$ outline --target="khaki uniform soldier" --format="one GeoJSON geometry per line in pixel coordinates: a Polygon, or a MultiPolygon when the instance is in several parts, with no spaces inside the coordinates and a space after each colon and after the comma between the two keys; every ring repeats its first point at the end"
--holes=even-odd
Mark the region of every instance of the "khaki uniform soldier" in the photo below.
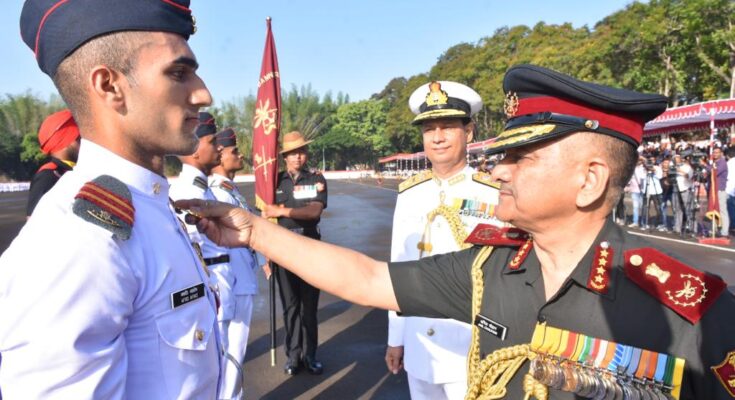
{"type": "Polygon", "coordinates": [[[504,81],[508,122],[490,151],[503,153],[504,157],[491,174],[500,184],[497,217],[518,227],[514,229],[479,226],[467,239],[476,246],[466,250],[402,263],[382,263],[346,249],[306,240],[229,206],[182,202],[181,207],[194,207],[203,218],[198,226],[222,244],[250,246],[317,286],[353,302],[399,311],[406,315],[451,318],[473,324],[472,347],[469,354],[469,386],[466,398],[522,399],[627,398],[723,399],[735,397],[735,325],[730,320],[735,311],[735,299],[721,278],[702,272],[621,229],[608,216],[633,171],[644,124],[666,108],[667,98],[587,83],[538,66],[520,65],[507,70],[504,81]],[[277,251],[278,246],[291,249],[286,255],[277,251]]]}
{"type": "MultiPolygon", "coordinates": [[[[490,184],[490,175],[476,172],[466,163],[466,146],[473,138],[475,126],[471,119],[472,114],[481,108],[482,103],[479,95],[467,86],[453,82],[441,81],[423,85],[416,90],[409,101],[410,108],[417,114],[414,124],[421,127],[425,153],[433,167],[401,183],[394,213],[391,254],[391,261],[406,261],[459,250],[469,246],[464,242],[468,234],[480,223],[501,223],[494,218],[498,188],[490,184]]],[[[415,317],[398,317],[392,310],[389,315],[388,347],[385,358],[389,369],[396,374],[402,362],[406,370],[412,399],[462,399],[466,391],[466,364],[471,335],[471,325],[456,320],[415,317]]]]}
{"type": "MultiPolygon", "coordinates": [[[[266,266],[265,259],[248,248],[234,248],[228,250],[233,279],[232,286],[232,317],[223,326],[223,336],[227,335],[226,363],[223,372],[223,381],[220,393],[220,399],[241,399],[245,397],[243,388],[242,365],[244,361],[249,334],[254,298],[258,291],[257,266],[266,266]]],[[[228,128],[216,133],[216,144],[221,147],[221,163],[212,169],[209,179],[210,189],[217,200],[251,211],[244,197],[233,180],[235,173],[244,167],[243,157],[238,150],[235,133],[232,129],[228,128]]]]}

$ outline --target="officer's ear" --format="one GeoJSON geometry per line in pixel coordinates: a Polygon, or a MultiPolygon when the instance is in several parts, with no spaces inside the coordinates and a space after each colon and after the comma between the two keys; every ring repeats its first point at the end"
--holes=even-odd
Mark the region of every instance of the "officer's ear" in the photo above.
{"type": "Polygon", "coordinates": [[[474,137],[475,126],[474,122],[470,120],[464,127],[465,128],[466,138],[466,143],[470,143],[473,141],[474,137]]]}
{"type": "Polygon", "coordinates": [[[116,111],[122,113],[126,112],[125,93],[125,89],[130,86],[127,77],[118,71],[105,65],[95,65],[88,76],[91,82],[91,88],[93,95],[99,102],[116,111]]]}

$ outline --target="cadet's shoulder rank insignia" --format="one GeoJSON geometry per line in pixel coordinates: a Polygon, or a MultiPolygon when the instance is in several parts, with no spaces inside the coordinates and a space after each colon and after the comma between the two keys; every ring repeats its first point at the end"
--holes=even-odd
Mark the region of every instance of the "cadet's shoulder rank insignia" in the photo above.
{"type": "Polygon", "coordinates": [[[730,395],[730,396],[735,397],[735,351],[730,351],[719,365],[711,367],[712,370],[730,395]]]}
{"type": "Polygon", "coordinates": [[[624,268],[626,276],[637,284],[645,291],[694,325],[726,288],[726,283],[719,278],[693,268],[653,248],[640,248],[625,251],[624,256],[625,263],[624,268]]]}
{"type": "Polygon", "coordinates": [[[518,228],[511,227],[509,228],[500,228],[496,226],[488,224],[478,224],[472,232],[466,237],[465,243],[469,243],[475,245],[507,246],[516,247],[522,246],[531,237],[528,233],[518,228]]]}
{"type": "Polygon", "coordinates": [[[75,197],[73,212],[85,221],[90,222],[112,232],[114,236],[122,240],[128,240],[130,236],[134,220],[135,209],[132,203],[132,196],[127,186],[119,180],[108,175],[102,175],[84,184],[75,197]]]}
{"type": "Polygon", "coordinates": [[[225,181],[221,181],[218,186],[222,187],[223,188],[228,191],[230,191],[234,190],[234,186],[229,182],[225,181]]]}
{"type": "Polygon", "coordinates": [[[207,181],[203,178],[199,176],[198,176],[194,178],[193,182],[194,186],[195,186],[203,190],[206,190],[208,187],[207,181]]]}
{"type": "Polygon", "coordinates": [[[492,175],[484,172],[477,172],[472,175],[473,182],[474,181],[480,183],[484,185],[490,186],[496,189],[500,189],[500,184],[496,182],[495,183],[492,179],[492,175]]]}
{"type": "Polygon", "coordinates": [[[433,172],[430,170],[425,170],[407,179],[399,184],[399,194],[411,188],[429,180],[433,177],[433,172]]]}

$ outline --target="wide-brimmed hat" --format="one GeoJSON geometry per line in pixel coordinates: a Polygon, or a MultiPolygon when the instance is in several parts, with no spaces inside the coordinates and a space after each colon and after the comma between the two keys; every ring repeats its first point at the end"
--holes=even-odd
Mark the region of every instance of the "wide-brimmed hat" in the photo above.
{"type": "Polygon", "coordinates": [[[282,149],[278,154],[284,154],[299,148],[306,146],[314,140],[305,140],[303,136],[300,132],[296,131],[292,131],[284,135],[282,143],[282,149]]]}

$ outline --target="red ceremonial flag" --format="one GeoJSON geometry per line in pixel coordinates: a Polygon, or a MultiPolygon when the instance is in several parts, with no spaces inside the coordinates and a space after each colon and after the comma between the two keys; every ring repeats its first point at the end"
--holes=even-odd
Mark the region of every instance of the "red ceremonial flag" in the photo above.
{"type": "Polygon", "coordinates": [[[715,162],[714,161],[710,173],[710,181],[708,197],[708,207],[705,215],[713,221],[713,237],[717,228],[722,225],[718,195],[718,190],[719,190],[716,177],[717,171],[715,162]]]}
{"type": "Polygon", "coordinates": [[[275,199],[275,191],[277,174],[277,152],[278,138],[280,130],[281,108],[280,77],[274,40],[271,29],[271,20],[268,16],[266,39],[255,107],[253,122],[253,163],[255,178],[255,185],[256,207],[262,211],[266,204],[273,204],[275,199]]]}

